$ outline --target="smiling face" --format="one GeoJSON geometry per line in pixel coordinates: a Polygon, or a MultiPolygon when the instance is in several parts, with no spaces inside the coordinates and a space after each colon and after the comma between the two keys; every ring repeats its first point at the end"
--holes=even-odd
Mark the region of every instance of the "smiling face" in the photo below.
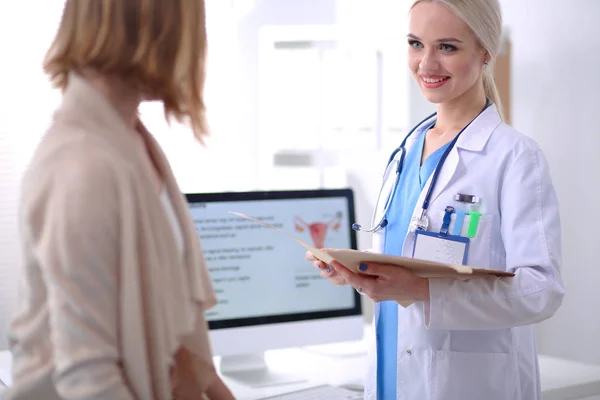
{"type": "Polygon", "coordinates": [[[450,103],[462,97],[483,93],[482,72],[488,56],[486,52],[479,43],[473,31],[457,16],[446,6],[435,1],[424,1],[415,5],[412,9],[409,16],[408,53],[409,68],[427,100],[435,104],[450,103]]]}

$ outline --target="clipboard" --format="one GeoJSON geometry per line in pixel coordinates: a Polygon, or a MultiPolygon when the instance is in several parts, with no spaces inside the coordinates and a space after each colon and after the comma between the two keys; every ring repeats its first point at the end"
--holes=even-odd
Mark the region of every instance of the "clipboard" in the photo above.
{"type": "MultiPolygon", "coordinates": [[[[507,278],[514,277],[514,273],[498,270],[461,265],[446,264],[433,261],[429,261],[407,257],[382,254],[349,249],[338,249],[326,250],[318,249],[291,235],[267,223],[238,212],[229,212],[235,215],[253,221],[287,236],[301,245],[306,249],[313,253],[314,256],[325,263],[329,264],[333,261],[337,261],[354,273],[361,274],[358,267],[362,263],[377,263],[395,265],[405,268],[415,275],[424,278],[441,278],[470,279],[474,277],[488,277],[507,278]]],[[[414,302],[404,302],[399,304],[406,307],[414,302]]]]}

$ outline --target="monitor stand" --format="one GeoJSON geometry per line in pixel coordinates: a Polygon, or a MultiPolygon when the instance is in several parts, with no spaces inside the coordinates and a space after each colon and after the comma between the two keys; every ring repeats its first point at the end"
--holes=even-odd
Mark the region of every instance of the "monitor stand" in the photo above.
{"type": "Polygon", "coordinates": [[[252,387],[262,387],[282,385],[304,382],[306,379],[296,375],[273,372],[269,370],[265,362],[264,353],[224,356],[220,360],[220,373],[244,385],[252,387]]]}

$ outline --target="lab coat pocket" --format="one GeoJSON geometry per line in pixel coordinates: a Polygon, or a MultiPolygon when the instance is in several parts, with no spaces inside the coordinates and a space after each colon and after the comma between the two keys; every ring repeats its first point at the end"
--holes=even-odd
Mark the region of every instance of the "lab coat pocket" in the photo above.
{"type": "MultiPolygon", "coordinates": [[[[487,268],[491,267],[492,259],[492,242],[491,244],[492,231],[497,228],[495,216],[492,214],[482,214],[477,224],[474,237],[469,239],[469,250],[467,258],[467,265],[475,267],[487,268]]],[[[431,212],[431,227],[429,230],[436,232],[440,230],[445,212],[439,209],[431,212]]],[[[467,237],[471,220],[471,215],[465,215],[462,227],[458,229],[460,232],[460,236],[467,237]]],[[[453,234],[458,234],[455,228],[456,218],[454,214],[451,217],[451,222],[449,226],[449,232],[453,234]]]]}
{"type": "MultiPolygon", "coordinates": [[[[475,236],[470,239],[469,253],[468,256],[467,265],[478,267],[486,268],[491,266],[491,235],[494,224],[494,216],[492,215],[485,214],[480,217],[475,236]]],[[[470,216],[465,217],[465,233],[470,221],[470,216]]]]}
{"type": "Polygon", "coordinates": [[[432,372],[434,385],[433,392],[433,400],[514,400],[519,399],[517,388],[517,377],[514,359],[510,353],[476,353],[449,351],[436,351],[432,372]]]}

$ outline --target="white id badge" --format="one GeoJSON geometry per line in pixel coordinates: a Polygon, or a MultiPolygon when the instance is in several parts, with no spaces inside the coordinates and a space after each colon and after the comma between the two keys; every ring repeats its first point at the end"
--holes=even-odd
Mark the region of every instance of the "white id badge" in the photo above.
{"type": "Polygon", "coordinates": [[[443,235],[437,232],[431,232],[418,229],[415,233],[415,240],[413,250],[413,258],[429,261],[455,265],[466,265],[467,263],[470,238],[452,235],[443,235]]]}

